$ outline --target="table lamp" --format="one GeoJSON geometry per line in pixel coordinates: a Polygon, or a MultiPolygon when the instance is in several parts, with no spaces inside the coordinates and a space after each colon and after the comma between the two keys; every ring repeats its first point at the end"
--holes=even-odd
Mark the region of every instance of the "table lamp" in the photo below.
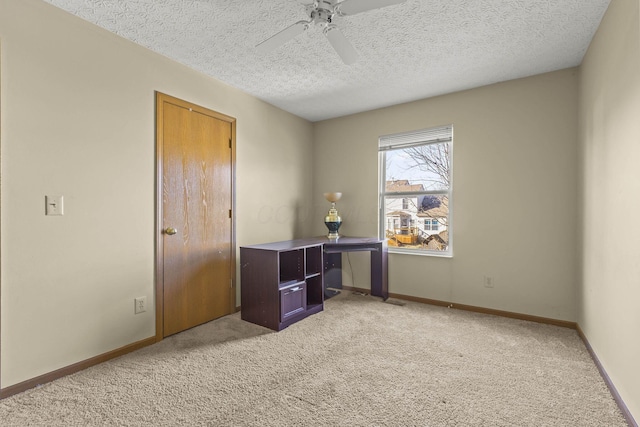
{"type": "Polygon", "coordinates": [[[338,231],[342,223],[341,219],[335,207],[335,203],[341,198],[342,194],[341,192],[332,192],[330,193],[323,193],[326,200],[332,203],[332,206],[325,217],[324,222],[327,227],[329,231],[327,237],[330,239],[337,239],[339,236],[338,231]]]}

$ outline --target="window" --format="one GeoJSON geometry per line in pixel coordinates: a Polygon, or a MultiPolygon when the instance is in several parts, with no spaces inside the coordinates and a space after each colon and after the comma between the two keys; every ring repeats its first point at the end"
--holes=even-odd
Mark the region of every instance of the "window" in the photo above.
{"type": "Polygon", "coordinates": [[[425,219],[424,221],[424,225],[423,227],[425,231],[432,231],[430,230],[437,231],[439,228],[439,223],[437,219],[425,219]]]}
{"type": "Polygon", "coordinates": [[[451,230],[452,170],[452,141],[453,131],[451,126],[436,128],[379,137],[380,181],[379,185],[380,227],[380,238],[386,238],[391,252],[451,256],[452,252],[451,230]]]}

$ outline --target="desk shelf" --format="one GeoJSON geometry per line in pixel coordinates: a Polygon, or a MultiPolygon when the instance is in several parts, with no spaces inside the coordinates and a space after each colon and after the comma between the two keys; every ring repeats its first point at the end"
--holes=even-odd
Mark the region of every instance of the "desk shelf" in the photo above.
{"type": "Polygon", "coordinates": [[[286,283],[292,281],[303,281],[305,277],[304,261],[305,255],[305,250],[302,249],[280,252],[278,261],[279,265],[280,283],[286,283]]]}
{"type": "Polygon", "coordinates": [[[322,273],[323,267],[323,247],[319,245],[305,248],[305,273],[307,277],[314,275],[318,275],[322,273]]]}
{"type": "Polygon", "coordinates": [[[298,321],[323,310],[323,249],[321,243],[316,245],[283,249],[270,249],[267,245],[259,247],[241,247],[241,275],[242,319],[278,331],[298,321]]]}

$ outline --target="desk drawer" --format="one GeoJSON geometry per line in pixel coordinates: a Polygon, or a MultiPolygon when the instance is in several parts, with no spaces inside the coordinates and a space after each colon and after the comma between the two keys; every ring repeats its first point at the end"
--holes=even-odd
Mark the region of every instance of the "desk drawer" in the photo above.
{"type": "Polygon", "coordinates": [[[280,289],[280,320],[283,321],[297,314],[305,312],[307,308],[307,288],[305,282],[300,282],[280,289]]]}

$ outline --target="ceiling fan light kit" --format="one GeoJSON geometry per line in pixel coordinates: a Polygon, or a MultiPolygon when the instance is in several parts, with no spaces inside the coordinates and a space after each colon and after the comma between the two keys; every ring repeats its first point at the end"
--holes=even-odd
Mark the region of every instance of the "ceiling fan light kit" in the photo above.
{"type": "Polygon", "coordinates": [[[346,0],[339,2],[335,0],[317,0],[312,3],[305,2],[310,19],[306,21],[299,21],[260,43],[255,47],[259,52],[265,54],[275,49],[306,31],[312,23],[321,28],[324,34],[333,48],[345,64],[350,65],[357,61],[359,54],[342,32],[337,22],[339,18],[389,6],[403,3],[407,0],[346,0]]]}

